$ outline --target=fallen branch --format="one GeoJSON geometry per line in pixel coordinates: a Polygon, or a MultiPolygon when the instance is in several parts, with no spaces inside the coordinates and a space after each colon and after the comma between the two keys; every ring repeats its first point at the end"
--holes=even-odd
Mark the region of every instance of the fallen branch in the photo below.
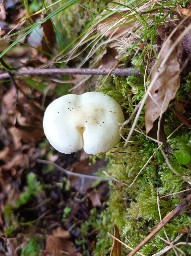
{"type": "Polygon", "coordinates": [[[179,214],[187,207],[191,200],[191,194],[189,194],[177,207],[165,216],[151,233],[132,250],[127,256],[132,256],[136,254],[140,249],[154,237],[163,227],[175,217],[179,214]]]}
{"type": "Polygon", "coordinates": [[[110,181],[113,179],[109,178],[106,178],[97,176],[82,174],[73,172],[61,167],[53,162],[45,160],[39,159],[37,159],[37,162],[40,163],[48,165],[49,164],[53,165],[54,167],[64,173],[69,176],[73,176],[81,178],[91,179],[94,180],[106,181],[110,181]]]}
{"type": "MultiPolygon", "coordinates": [[[[13,71],[13,74],[16,76],[33,76],[38,75],[42,76],[43,75],[47,75],[49,76],[57,74],[58,75],[72,74],[79,75],[101,75],[106,76],[112,74],[114,74],[120,76],[138,75],[140,75],[139,71],[135,69],[131,68],[121,69],[112,69],[114,70],[108,69],[100,69],[72,68],[64,68],[60,69],[58,68],[54,68],[52,69],[35,69],[23,70],[13,71]]],[[[0,74],[0,79],[10,78],[10,76],[8,72],[6,72],[0,74]]]]}

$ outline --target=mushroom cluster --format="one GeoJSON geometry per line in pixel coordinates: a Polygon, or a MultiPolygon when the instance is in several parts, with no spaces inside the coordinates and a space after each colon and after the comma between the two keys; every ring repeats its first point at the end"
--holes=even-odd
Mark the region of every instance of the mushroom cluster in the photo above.
{"type": "Polygon", "coordinates": [[[61,153],[70,154],[83,148],[86,153],[91,154],[95,154],[103,152],[106,152],[113,147],[119,142],[120,136],[119,127],[124,121],[123,113],[118,103],[112,98],[105,94],[98,92],[87,92],[80,95],[70,94],[60,97],[52,102],[47,108],[44,114],[43,123],[44,132],[48,140],[53,147],[61,153]]]}

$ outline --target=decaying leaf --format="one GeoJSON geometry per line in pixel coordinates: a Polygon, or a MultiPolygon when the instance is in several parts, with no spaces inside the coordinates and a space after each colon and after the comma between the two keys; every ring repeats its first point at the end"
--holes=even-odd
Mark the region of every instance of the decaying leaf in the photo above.
{"type": "MultiPolygon", "coordinates": [[[[55,40],[55,33],[53,27],[52,21],[49,19],[47,19],[47,21],[43,23],[43,24],[36,27],[27,37],[27,43],[31,46],[37,48],[42,48],[42,51],[45,53],[52,53],[52,49],[54,48],[55,40]]],[[[35,21],[33,22],[38,22],[39,20],[39,15],[37,14],[30,17],[35,21]]],[[[45,15],[44,15],[40,18],[44,17],[43,18],[47,16],[45,15]]]]}
{"type": "Polygon", "coordinates": [[[126,18],[123,14],[124,13],[116,13],[105,19],[101,22],[98,24],[97,29],[99,31],[107,37],[109,37],[115,39],[121,36],[127,32],[132,26],[133,25],[128,25],[127,26],[126,21],[127,23],[126,18]]]}
{"type": "MultiPolygon", "coordinates": [[[[91,164],[93,165],[90,164],[89,159],[85,158],[87,159],[85,159],[73,164],[70,169],[73,172],[78,173],[91,175],[98,170],[106,165],[106,162],[102,159],[98,160],[95,165],[91,164]]],[[[77,190],[85,193],[91,187],[92,181],[91,179],[88,179],[84,182],[78,177],[71,176],[70,179],[71,185],[77,189],[77,190]]]]}
{"type": "Polygon", "coordinates": [[[153,128],[153,124],[166,110],[170,102],[175,96],[177,91],[180,86],[180,79],[179,75],[180,71],[179,56],[179,46],[174,49],[163,66],[160,65],[161,63],[166,57],[173,46],[173,42],[174,41],[170,40],[165,41],[161,51],[159,55],[159,59],[156,62],[151,72],[151,82],[155,78],[158,72],[158,76],[154,85],[151,90],[146,102],[145,124],[147,133],[153,128]]]}
{"type": "Polygon", "coordinates": [[[61,237],[56,237],[52,235],[48,235],[46,239],[46,252],[51,256],[62,256],[66,255],[75,256],[81,256],[81,254],[77,252],[75,246],[73,242],[65,239],[61,237]]]}
{"type": "Polygon", "coordinates": [[[190,117],[190,111],[186,109],[187,105],[190,105],[190,103],[182,100],[180,99],[178,99],[175,103],[174,109],[174,113],[179,120],[186,126],[189,128],[191,128],[191,122],[189,118],[187,116],[186,118],[186,113],[188,113],[190,117]]]}
{"type": "Polygon", "coordinates": [[[101,207],[101,203],[102,205],[101,200],[101,193],[94,190],[93,192],[92,190],[92,192],[88,194],[88,198],[89,198],[91,202],[93,207],[101,207]]]}
{"type": "Polygon", "coordinates": [[[115,48],[111,48],[109,46],[106,50],[106,52],[103,56],[99,64],[99,68],[104,69],[112,69],[116,67],[118,65],[119,61],[119,60],[116,59],[117,55],[117,50],[115,48]]]}
{"type": "Polygon", "coordinates": [[[187,16],[191,16],[191,7],[187,8],[184,8],[178,7],[177,10],[181,15],[189,17],[187,16]]]}
{"type": "Polygon", "coordinates": [[[65,230],[61,227],[58,227],[52,231],[53,236],[56,237],[60,237],[64,239],[70,239],[71,237],[70,233],[68,232],[70,231],[65,230]]]}
{"type": "MultiPolygon", "coordinates": [[[[121,248],[121,244],[118,240],[114,239],[113,238],[113,243],[112,252],[111,250],[110,256],[120,256],[122,255],[121,248]]],[[[114,237],[118,239],[120,239],[120,236],[118,227],[115,225],[114,228],[114,237]]]]}
{"type": "Polygon", "coordinates": [[[5,10],[4,5],[2,2],[0,5],[0,20],[5,20],[6,18],[6,14],[5,10]]]}

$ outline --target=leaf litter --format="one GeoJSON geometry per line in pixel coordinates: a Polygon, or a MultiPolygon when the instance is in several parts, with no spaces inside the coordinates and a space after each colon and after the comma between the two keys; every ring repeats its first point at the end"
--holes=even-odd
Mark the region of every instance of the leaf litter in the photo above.
{"type": "MultiPolygon", "coordinates": [[[[39,158],[54,162],[60,166],[77,173],[92,174],[106,165],[105,161],[101,160],[93,164],[83,152],[67,156],[54,151],[50,145],[45,142],[42,126],[42,119],[45,106],[55,97],[55,83],[51,83],[53,79],[63,80],[62,76],[20,79],[2,81],[0,88],[0,202],[0,255],[13,256],[26,252],[28,256],[31,249],[40,249],[41,255],[52,255],[57,256],[62,255],[81,256],[83,250],[90,254],[95,247],[95,242],[98,232],[95,226],[87,225],[88,230],[86,234],[82,234],[82,227],[90,218],[92,209],[99,213],[105,207],[102,202],[107,201],[109,194],[108,184],[104,182],[98,183],[92,186],[92,181],[80,178],[68,177],[63,173],[50,165],[44,165],[37,162],[39,158]],[[32,173],[34,180],[29,182],[32,173]],[[40,85],[49,84],[45,88],[40,85]],[[39,242],[40,247],[36,246],[39,242]]],[[[55,36],[51,21],[43,24],[43,39],[40,46],[35,49],[26,45],[27,38],[8,52],[5,58],[13,69],[24,69],[39,68],[48,61],[55,43],[55,36]]],[[[6,23],[2,12],[0,17],[3,22],[1,36],[7,35],[13,28],[13,33],[17,31],[18,23],[24,14],[24,9],[20,8],[19,1],[8,1],[14,5],[13,11],[4,5],[6,18],[6,23]]],[[[0,48],[5,49],[16,36],[0,41],[0,48]]],[[[22,29],[25,25],[21,25],[18,29],[22,29]]]]}
{"type": "Polygon", "coordinates": [[[145,121],[146,133],[152,137],[160,140],[161,130],[163,130],[162,119],[164,114],[168,108],[170,103],[176,96],[178,90],[180,86],[180,76],[186,66],[185,63],[187,64],[190,60],[190,55],[186,55],[186,61],[183,53],[186,51],[190,51],[190,47],[191,41],[190,37],[191,31],[191,26],[187,31],[183,37],[182,34],[185,30],[185,28],[189,28],[190,23],[190,19],[186,19],[180,27],[176,29],[176,26],[172,32],[172,36],[167,37],[168,31],[172,29],[172,24],[167,24],[159,29],[159,34],[161,35],[161,39],[164,40],[160,52],[150,73],[151,80],[150,84],[154,79],[154,84],[150,90],[148,96],[146,100],[145,113],[145,121]]]}
{"type": "Polygon", "coordinates": [[[164,65],[160,68],[160,64],[164,58],[165,58],[169,51],[173,46],[173,41],[169,40],[164,42],[165,46],[162,49],[159,56],[151,72],[151,81],[155,76],[157,72],[160,72],[156,81],[150,92],[146,102],[145,120],[146,132],[148,133],[152,128],[154,123],[167,109],[170,102],[176,95],[176,93],[180,86],[180,65],[178,57],[178,50],[176,47],[173,51],[164,65]]]}

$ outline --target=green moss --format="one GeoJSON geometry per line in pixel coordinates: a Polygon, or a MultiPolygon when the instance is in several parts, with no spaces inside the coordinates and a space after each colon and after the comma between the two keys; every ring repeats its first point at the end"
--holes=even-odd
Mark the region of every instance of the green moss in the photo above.
{"type": "MultiPolygon", "coordinates": [[[[143,135],[135,133],[125,149],[122,142],[114,149],[107,153],[107,157],[109,162],[108,170],[109,174],[120,182],[111,186],[111,194],[108,207],[102,215],[103,221],[106,228],[101,227],[96,250],[97,255],[105,255],[111,249],[112,241],[106,232],[112,232],[114,224],[120,229],[121,239],[129,246],[134,247],[144,239],[154,228],[160,221],[160,215],[163,217],[175,208],[181,201],[181,191],[189,187],[187,181],[191,180],[190,173],[190,133],[187,128],[183,127],[170,137],[167,142],[170,149],[168,156],[170,163],[180,176],[175,175],[166,163],[157,145],[143,135]],[[177,157],[177,153],[181,152],[177,157]]],[[[144,92],[143,79],[131,76],[127,79],[123,78],[114,77],[111,83],[103,87],[102,90],[116,99],[124,108],[127,116],[133,109],[133,98],[135,103],[139,101],[139,97],[141,98],[144,92]],[[137,94],[133,94],[133,88],[140,88],[137,92],[137,94]]],[[[167,225],[165,229],[169,239],[174,240],[180,233],[181,228],[185,227],[189,227],[189,214],[183,213],[167,225]]],[[[144,246],[141,252],[149,256],[163,249],[167,245],[159,237],[166,239],[163,229],[151,241],[144,246]]],[[[169,112],[165,126],[165,131],[170,135],[180,123],[177,120],[176,116],[169,112]]],[[[144,127],[144,120],[142,115],[139,121],[139,127],[144,127]]],[[[182,250],[186,253],[190,250],[187,246],[182,246],[182,250]]],[[[173,255],[174,251],[170,249],[167,253],[168,256],[173,255]]],[[[185,242],[186,236],[181,236],[181,241],[185,242]]],[[[124,255],[128,254],[126,249],[124,255]]]]}
{"type": "MultiPolygon", "coordinates": [[[[137,178],[133,185],[132,184],[136,176],[152,154],[156,148],[155,144],[140,136],[135,137],[136,141],[121,153],[114,152],[110,153],[110,165],[108,170],[111,175],[122,182],[111,187],[111,194],[108,207],[103,214],[104,224],[107,228],[104,231],[101,227],[101,233],[98,239],[98,246],[97,251],[101,248],[105,248],[105,253],[111,246],[111,242],[109,236],[107,239],[107,247],[105,243],[101,244],[102,238],[108,236],[105,232],[112,232],[114,224],[117,225],[120,230],[122,240],[132,247],[136,246],[141,241],[145,238],[160,221],[160,214],[163,217],[177,206],[180,201],[180,195],[176,193],[187,188],[187,184],[184,180],[182,176],[175,176],[165,163],[161,161],[161,156],[159,152],[153,156],[153,158],[143,170],[137,178]],[[162,196],[174,193],[172,195],[163,198],[162,196]],[[108,243],[110,240],[110,246],[108,243]]],[[[189,215],[184,213],[169,224],[165,229],[170,240],[173,240],[179,233],[182,227],[188,227],[189,219],[189,215]]],[[[146,255],[152,255],[166,246],[163,241],[156,237],[141,250],[146,255]]],[[[177,163],[176,158],[174,158],[172,163],[175,167],[177,163]]],[[[165,239],[164,233],[162,230],[159,235],[165,239]]],[[[179,171],[183,172],[184,167],[179,167],[179,171]]],[[[186,246],[183,251],[187,251],[186,246]]],[[[185,236],[182,240],[185,241],[185,236]]]]}
{"type": "Polygon", "coordinates": [[[23,249],[22,248],[22,252],[21,255],[24,256],[35,256],[40,254],[40,248],[41,250],[39,242],[36,238],[31,238],[25,245],[23,249]]]}

